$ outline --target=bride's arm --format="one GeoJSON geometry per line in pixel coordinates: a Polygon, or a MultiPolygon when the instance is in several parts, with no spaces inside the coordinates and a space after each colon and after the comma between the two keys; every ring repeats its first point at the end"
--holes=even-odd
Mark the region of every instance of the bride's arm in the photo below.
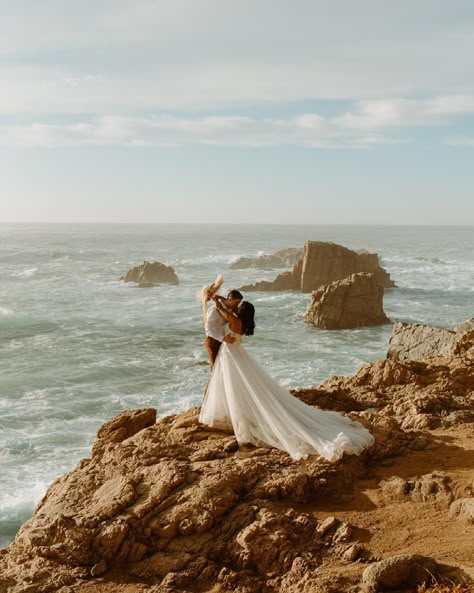
{"type": "Polygon", "coordinates": [[[220,301],[220,297],[217,295],[211,299],[215,302],[215,306],[216,308],[219,312],[229,323],[230,324],[233,320],[237,318],[233,312],[224,307],[220,301]]]}
{"type": "Polygon", "coordinates": [[[219,312],[228,322],[231,330],[242,335],[242,324],[240,320],[235,313],[226,309],[221,303],[218,296],[214,297],[215,306],[219,312]]]}

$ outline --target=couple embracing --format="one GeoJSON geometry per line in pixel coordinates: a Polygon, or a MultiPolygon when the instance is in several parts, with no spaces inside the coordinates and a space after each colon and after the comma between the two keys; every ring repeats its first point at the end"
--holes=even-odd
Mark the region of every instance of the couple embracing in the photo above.
{"type": "Polygon", "coordinates": [[[242,294],[236,290],[230,291],[226,298],[216,294],[221,282],[204,288],[202,293],[204,298],[204,323],[206,330],[206,348],[210,359],[211,373],[204,397],[199,418],[202,424],[225,430],[232,430],[239,445],[250,444],[265,447],[273,447],[287,452],[295,460],[304,459],[311,455],[319,455],[331,461],[341,458],[344,454],[359,454],[374,443],[374,437],[362,424],[336,412],[319,409],[305,404],[276,382],[256,361],[242,345],[243,336],[253,336],[255,325],[253,304],[243,300],[242,294]],[[208,311],[208,303],[212,299],[215,305],[208,311]]]}

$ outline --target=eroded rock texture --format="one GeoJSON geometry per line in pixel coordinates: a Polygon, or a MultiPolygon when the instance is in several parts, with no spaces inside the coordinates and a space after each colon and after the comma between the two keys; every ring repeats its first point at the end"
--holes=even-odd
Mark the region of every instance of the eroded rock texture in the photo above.
{"type": "Polygon", "coordinates": [[[125,276],[120,279],[126,282],[137,282],[139,287],[150,287],[160,283],[179,284],[178,278],[175,271],[171,266],[167,266],[159,262],[152,262],[144,261],[143,264],[137,266],[129,270],[125,276]]]}
{"type": "Polygon", "coordinates": [[[357,252],[331,242],[307,241],[304,246],[303,254],[292,270],[278,275],[274,281],[263,281],[241,287],[241,291],[256,291],[265,290],[269,291],[290,290],[296,290],[304,293],[316,290],[320,287],[345,278],[355,273],[363,272],[375,274],[378,285],[386,288],[395,286],[389,275],[380,265],[378,255],[369,253],[365,251],[357,252]]]}
{"type": "Polygon", "coordinates": [[[388,348],[387,358],[403,360],[417,360],[428,357],[439,356],[449,356],[461,334],[447,329],[418,324],[403,323],[399,322],[394,325],[388,348]]]}
{"type": "Polygon", "coordinates": [[[373,423],[381,425],[392,423],[404,431],[414,429],[429,429],[452,426],[464,422],[474,422],[474,330],[463,335],[451,357],[447,358],[435,358],[417,361],[385,359],[365,365],[352,377],[333,377],[322,383],[319,387],[292,390],[294,394],[307,403],[323,407],[330,406],[341,411],[358,410],[365,410],[364,414],[373,414],[373,423]]]}
{"type": "MultiPolygon", "coordinates": [[[[416,361],[385,360],[364,366],[352,377],[334,377],[317,388],[296,390],[292,393],[312,405],[341,411],[364,423],[375,434],[375,445],[360,456],[348,456],[332,464],[316,456],[297,463],[281,450],[239,446],[232,434],[199,425],[197,408],[156,421],[154,409],[128,410],[106,423],[99,431],[90,458],[82,460],[73,471],[56,480],[10,547],[0,552],[0,593],[133,592],[166,593],[182,591],[261,593],[333,593],[351,590],[355,583],[349,574],[362,576],[362,567],[350,573],[351,563],[372,561],[368,533],[343,520],[314,511],[314,504],[331,505],[353,493],[356,480],[385,460],[425,450],[433,442],[428,429],[435,426],[453,427],[474,421],[474,368],[471,362],[474,349],[474,332],[466,333],[451,358],[416,361]]],[[[462,529],[471,524],[472,505],[468,487],[458,492],[448,477],[438,471],[411,479],[390,479],[380,488],[387,505],[403,499],[418,504],[432,500],[451,510],[452,521],[462,529]]],[[[392,562],[371,570],[364,578],[367,585],[376,589],[378,583],[392,583],[392,562]]],[[[405,560],[395,568],[406,570],[405,560]]],[[[397,583],[408,582],[403,575],[397,583]]]]}
{"type": "Polygon", "coordinates": [[[305,320],[322,329],[345,329],[366,326],[372,326],[390,323],[383,309],[383,300],[384,288],[378,285],[375,274],[363,273],[356,273],[342,280],[320,288],[312,293],[312,297],[305,315],[305,320]]]}

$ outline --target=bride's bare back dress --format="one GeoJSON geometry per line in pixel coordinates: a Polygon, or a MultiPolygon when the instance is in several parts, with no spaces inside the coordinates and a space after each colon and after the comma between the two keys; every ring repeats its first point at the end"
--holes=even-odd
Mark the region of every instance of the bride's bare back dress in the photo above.
{"type": "Polygon", "coordinates": [[[339,459],[343,454],[358,454],[373,444],[374,438],[365,427],[336,412],[321,410],[305,404],[295,397],[275,381],[270,376],[251,356],[241,345],[241,335],[230,332],[237,340],[232,344],[224,342],[220,349],[202,406],[199,419],[201,423],[214,427],[233,430],[239,444],[251,443],[256,445],[271,446],[288,452],[293,459],[303,459],[309,455],[318,454],[331,461],[339,459]]]}

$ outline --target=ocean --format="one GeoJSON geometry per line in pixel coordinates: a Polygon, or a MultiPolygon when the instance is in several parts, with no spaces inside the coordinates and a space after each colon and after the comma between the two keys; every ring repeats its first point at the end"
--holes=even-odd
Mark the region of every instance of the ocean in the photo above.
{"type": "MultiPolygon", "coordinates": [[[[374,251],[399,287],[385,290],[384,309],[390,320],[423,323],[450,328],[474,315],[474,227],[263,225],[81,224],[0,224],[0,458],[2,482],[0,493],[0,548],[8,545],[55,478],[72,469],[81,458],[88,457],[98,427],[126,408],[157,407],[159,417],[199,405],[209,374],[201,324],[202,308],[195,295],[221,272],[225,279],[223,292],[260,279],[273,279],[281,270],[231,270],[228,265],[240,256],[255,256],[289,247],[302,247],[306,240],[332,241],[350,248],[374,251]],[[146,259],[174,266],[181,284],[142,289],[120,282],[121,276],[146,259]]],[[[350,375],[365,363],[385,357],[391,326],[338,331],[321,331],[303,322],[310,294],[260,292],[247,294],[256,307],[256,334],[244,344],[278,381],[288,387],[316,386],[331,375],[350,375]]]]}

